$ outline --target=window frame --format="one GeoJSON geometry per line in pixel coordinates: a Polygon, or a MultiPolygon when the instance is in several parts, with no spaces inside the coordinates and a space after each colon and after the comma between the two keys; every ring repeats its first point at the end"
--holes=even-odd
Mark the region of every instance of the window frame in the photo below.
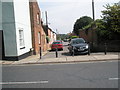
{"type": "Polygon", "coordinates": [[[19,45],[20,49],[24,49],[25,47],[24,34],[24,30],[23,29],[19,29],[19,45]]]}
{"type": "Polygon", "coordinates": [[[39,46],[41,43],[41,34],[42,33],[38,32],[38,40],[39,46]]]}
{"type": "Polygon", "coordinates": [[[39,15],[41,14],[37,13],[37,23],[39,26],[40,22],[40,16],[39,15]]]}

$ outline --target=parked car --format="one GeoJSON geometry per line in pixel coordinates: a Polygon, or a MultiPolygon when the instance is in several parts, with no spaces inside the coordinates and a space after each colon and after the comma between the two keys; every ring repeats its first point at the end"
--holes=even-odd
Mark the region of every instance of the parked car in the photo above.
{"type": "Polygon", "coordinates": [[[54,42],[61,42],[62,44],[62,40],[57,40],[54,42]]]}
{"type": "Polygon", "coordinates": [[[66,39],[62,40],[65,42],[68,42],[68,40],[66,39]]]}
{"type": "Polygon", "coordinates": [[[74,54],[88,54],[89,52],[88,53],[89,49],[89,46],[83,38],[74,38],[76,39],[71,39],[70,44],[68,44],[69,46],[68,47],[69,51],[71,54],[72,55],[74,51],[74,54]]]}
{"type": "Polygon", "coordinates": [[[54,41],[51,46],[51,50],[56,50],[56,48],[59,50],[63,50],[63,46],[62,41],[54,41]]]}

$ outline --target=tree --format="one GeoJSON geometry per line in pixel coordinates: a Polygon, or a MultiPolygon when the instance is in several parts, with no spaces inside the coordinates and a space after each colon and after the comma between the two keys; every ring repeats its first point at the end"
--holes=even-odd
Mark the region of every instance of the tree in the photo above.
{"type": "Polygon", "coordinates": [[[105,23],[105,28],[108,30],[109,34],[109,39],[115,39],[119,37],[120,35],[120,4],[119,6],[117,2],[116,4],[115,4],[111,6],[109,4],[103,7],[107,8],[105,9],[107,10],[103,10],[102,13],[103,16],[102,17],[105,23]]]}
{"type": "Polygon", "coordinates": [[[105,24],[104,20],[100,19],[95,20],[94,22],[96,25],[96,34],[97,32],[98,42],[100,42],[105,41],[109,39],[109,31],[105,28],[105,24]]]}
{"type": "Polygon", "coordinates": [[[73,30],[76,35],[79,35],[79,29],[83,29],[84,27],[88,25],[93,21],[91,17],[85,16],[82,17],[76,20],[75,24],[74,25],[73,30]]]}

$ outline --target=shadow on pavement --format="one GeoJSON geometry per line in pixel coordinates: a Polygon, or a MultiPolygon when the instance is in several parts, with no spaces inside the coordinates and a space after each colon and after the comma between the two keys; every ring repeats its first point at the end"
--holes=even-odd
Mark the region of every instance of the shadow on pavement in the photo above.
{"type": "MultiPolygon", "coordinates": [[[[55,50],[47,50],[50,52],[55,52],[55,50]]],[[[62,50],[57,50],[60,51],[64,51],[62,50]]]]}
{"type": "MultiPolygon", "coordinates": [[[[69,52],[63,52],[62,55],[67,56],[72,56],[69,52]]],[[[81,56],[86,55],[88,54],[75,54],[74,56],[81,56]]]]}
{"type": "Polygon", "coordinates": [[[70,56],[72,55],[68,52],[63,52],[62,55],[66,56],[70,56]]]}

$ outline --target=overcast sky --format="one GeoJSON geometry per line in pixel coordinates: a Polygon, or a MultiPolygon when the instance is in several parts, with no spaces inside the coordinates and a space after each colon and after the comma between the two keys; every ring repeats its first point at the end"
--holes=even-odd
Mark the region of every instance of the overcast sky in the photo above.
{"type": "MultiPolygon", "coordinates": [[[[76,20],[83,16],[90,16],[92,19],[92,0],[38,0],[39,5],[42,15],[43,16],[41,16],[44,22],[45,22],[45,11],[47,11],[48,15],[48,20],[49,26],[52,30],[56,32],[57,29],[57,33],[61,34],[65,34],[70,32],[73,31],[73,27],[76,20]]],[[[95,19],[100,19],[101,14],[102,15],[101,11],[106,9],[102,6],[105,5],[109,3],[111,6],[113,3],[117,3],[120,1],[118,0],[94,0],[95,10],[95,19]]]]}

